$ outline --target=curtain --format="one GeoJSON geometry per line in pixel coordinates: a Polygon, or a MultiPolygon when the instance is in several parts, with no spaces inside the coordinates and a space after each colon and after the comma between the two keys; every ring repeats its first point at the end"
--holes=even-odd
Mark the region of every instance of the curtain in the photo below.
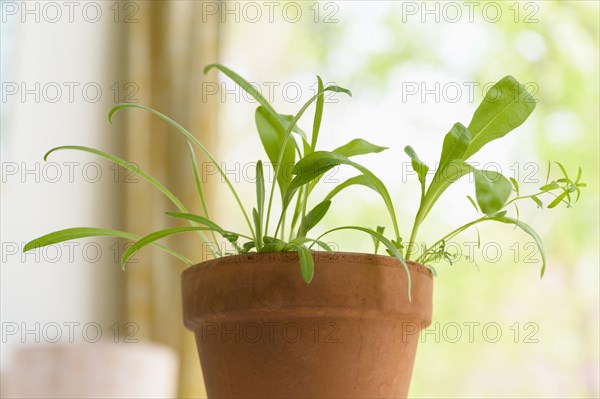
{"type": "MultiPolygon", "coordinates": [[[[189,1],[154,2],[136,2],[139,8],[129,23],[124,23],[124,52],[125,74],[122,86],[130,96],[124,101],[134,101],[158,110],[180,123],[210,149],[215,147],[214,134],[216,130],[216,102],[202,102],[202,83],[208,79],[214,79],[215,75],[203,76],[202,67],[217,61],[219,32],[217,19],[201,21],[201,2],[189,1]]],[[[175,258],[154,249],[142,251],[135,256],[136,262],[129,266],[125,275],[126,320],[137,323],[136,338],[150,340],[172,346],[180,355],[179,398],[205,397],[203,383],[193,334],[183,328],[181,310],[180,275],[185,265],[175,258]]],[[[155,116],[140,109],[129,109],[121,112],[120,118],[125,118],[125,131],[123,147],[125,157],[155,177],[173,191],[192,212],[201,213],[185,142],[176,130],[155,116]]],[[[176,209],[157,189],[133,176],[125,181],[124,230],[144,234],[175,225],[163,212],[176,209]]],[[[191,233],[173,237],[162,242],[198,262],[206,260],[198,239],[191,233]]],[[[210,207],[210,187],[204,187],[210,207]]],[[[200,164],[204,160],[198,155],[200,164]]]]}

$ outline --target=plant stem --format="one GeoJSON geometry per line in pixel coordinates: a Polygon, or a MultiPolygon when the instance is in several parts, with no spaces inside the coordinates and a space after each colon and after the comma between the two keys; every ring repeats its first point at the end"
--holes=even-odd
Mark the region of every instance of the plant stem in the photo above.
{"type": "MultiPolygon", "coordinates": [[[[487,215],[461,226],[458,228],[452,231],[442,238],[433,244],[429,249],[435,248],[442,243],[454,237],[462,232],[468,228],[474,225],[484,221],[488,219],[487,215]]],[[[416,259],[417,264],[424,261],[429,250],[416,259]]]]}

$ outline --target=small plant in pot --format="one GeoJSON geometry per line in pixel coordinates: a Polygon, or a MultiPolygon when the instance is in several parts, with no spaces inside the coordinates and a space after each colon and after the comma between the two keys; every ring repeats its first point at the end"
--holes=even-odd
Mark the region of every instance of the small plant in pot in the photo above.
{"type": "MultiPolygon", "coordinates": [[[[557,164],[563,177],[548,182],[534,194],[521,194],[518,183],[495,172],[476,169],[466,161],[486,144],[509,133],[523,123],[535,108],[535,99],[510,75],[492,85],[468,126],[456,123],[444,137],[439,165],[428,184],[429,167],[421,161],[412,147],[404,148],[420,183],[420,203],[408,241],[402,239],[393,202],[384,183],[354,157],[387,149],[359,138],[331,151],[317,149],[326,91],[350,95],[348,90],[335,85],[325,86],[318,76],[318,92],[293,116],[280,114],[246,80],[222,65],[214,64],[205,69],[217,68],[259,102],[254,119],[267,158],[256,162],[255,173],[256,199],[245,205],[217,161],[198,140],[181,125],[159,112],[136,104],[119,104],[110,111],[109,120],[123,108],[138,108],[152,113],[172,126],[186,138],[203,215],[193,214],[167,187],[140,169],[134,171],[170,199],[176,209],[165,214],[189,222],[189,226],[174,227],[141,235],[116,230],[82,227],[62,230],[34,239],[25,246],[24,251],[73,239],[95,236],[115,236],[135,241],[122,256],[123,268],[134,253],[147,246],[154,246],[191,265],[182,275],[184,323],[195,335],[209,398],[399,398],[407,395],[419,336],[405,333],[407,326],[418,330],[428,327],[432,318],[433,262],[452,259],[445,246],[458,234],[483,222],[498,222],[519,227],[536,240],[542,256],[542,276],[546,265],[543,245],[536,231],[519,219],[517,203],[528,200],[543,208],[543,197],[551,197],[548,208],[577,201],[582,187],[580,168],[574,181],[569,178],[563,165],[557,164]],[[475,177],[475,198],[467,196],[481,216],[426,244],[417,245],[417,231],[445,190],[454,182],[470,173],[475,177]],[[316,237],[310,232],[324,218],[345,187],[362,185],[381,197],[393,230],[389,238],[382,227],[350,225],[337,226],[316,237]],[[236,200],[248,231],[240,232],[228,229],[209,216],[196,158],[197,149],[213,163],[236,200]],[[186,232],[196,232],[216,258],[196,265],[184,255],[159,244],[159,239],[186,232]],[[339,230],[357,230],[374,239],[375,253],[334,252],[324,239],[339,230]],[[315,188],[328,170],[341,165],[356,169],[357,175],[334,186],[325,197],[314,200],[315,188]],[[312,104],[316,104],[310,135],[299,128],[298,122],[312,104]],[[274,168],[273,180],[267,183],[263,167],[267,160],[274,168]],[[381,246],[388,255],[377,255],[381,246]]],[[[130,169],[132,164],[116,156],[90,147],[68,145],[51,149],[44,158],[57,151],[74,150],[92,153],[130,169]]]]}

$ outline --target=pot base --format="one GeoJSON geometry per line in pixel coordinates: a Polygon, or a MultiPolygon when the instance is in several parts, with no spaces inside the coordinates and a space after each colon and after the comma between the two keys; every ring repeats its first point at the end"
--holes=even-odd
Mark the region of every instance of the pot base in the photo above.
{"type": "Polygon", "coordinates": [[[431,323],[432,277],[428,269],[411,263],[412,302],[407,301],[406,274],[401,264],[392,257],[348,253],[315,254],[315,277],[309,286],[301,280],[296,253],[246,255],[218,259],[196,265],[183,273],[184,317],[186,326],[194,331],[209,398],[401,398],[407,395],[420,331],[431,323]]]}

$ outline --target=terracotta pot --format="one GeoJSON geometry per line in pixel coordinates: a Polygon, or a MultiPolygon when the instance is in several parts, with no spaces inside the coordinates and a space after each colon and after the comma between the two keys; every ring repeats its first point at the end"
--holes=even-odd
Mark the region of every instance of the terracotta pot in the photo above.
{"type": "Polygon", "coordinates": [[[194,331],[207,392],[209,398],[402,398],[407,396],[420,330],[431,324],[433,279],[429,270],[421,265],[409,263],[412,282],[412,304],[407,299],[405,270],[396,259],[385,256],[351,253],[315,253],[315,277],[309,286],[302,281],[296,253],[253,254],[227,257],[204,262],[188,269],[182,274],[184,324],[194,331]]]}

